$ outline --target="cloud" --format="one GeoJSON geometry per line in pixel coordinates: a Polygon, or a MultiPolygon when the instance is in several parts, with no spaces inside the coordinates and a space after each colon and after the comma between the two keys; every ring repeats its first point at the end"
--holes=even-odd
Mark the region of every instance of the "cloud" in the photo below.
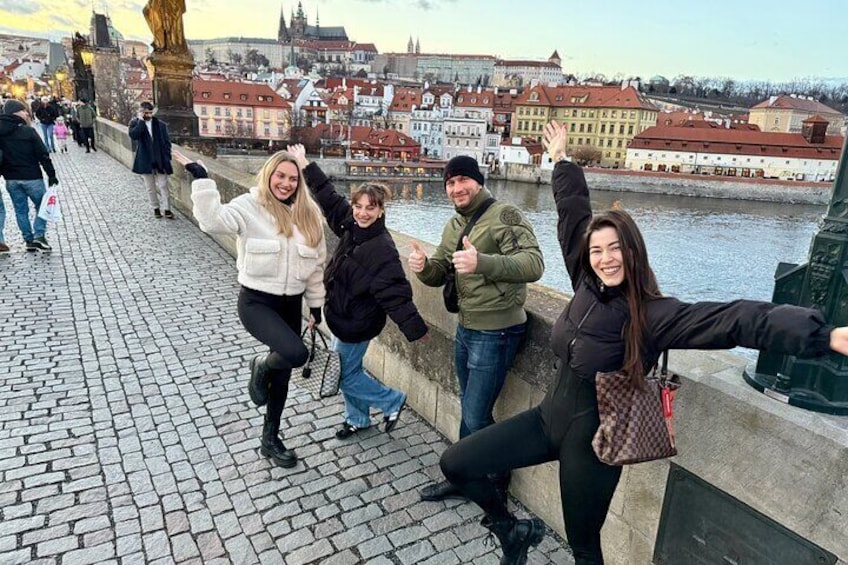
{"type": "Polygon", "coordinates": [[[11,14],[30,15],[37,13],[42,10],[42,9],[37,2],[21,2],[18,0],[0,0],[0,13],[7,12],[11,14]]]}
{"type": "MultiPolygon", "coordinates": [[[[413,5],[421,9],[426,11],[438,9],[447,4],[452,4],[456,2],[456,0],[414,0],[413,5]]],[[[384,3],[389,4],[393,4],[395,0],[358,0],[356,1],[373,4],[384,3]]]]}

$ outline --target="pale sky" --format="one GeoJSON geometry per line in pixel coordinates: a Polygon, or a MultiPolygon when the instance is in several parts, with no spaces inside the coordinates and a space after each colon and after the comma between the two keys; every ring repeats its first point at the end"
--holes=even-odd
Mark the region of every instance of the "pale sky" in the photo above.
{"type": "MultiPolygon", "coordinates": [[[[848,0],[712,0],[708,1],[656,0],[302,0],[310,24],[314,26],[317,9],[322,26],[344,26],[351,40],[375,44],[380,52],[405,51],[410,34],[420,41],[422,52],[489,54],[509,58],[545,59],[556,49],[563,59],[563,71],[580,75],[589,73],[649,77],[660,74],[672,79],[681,74],[781,81],[804,77],[848,79],[848,46],[843,38],[848,21],[848,0]]],[[[92,6],[99,12],[109,12],[117,29],[128,39],[150,41],[151,35],[142,15],[143,0],[0,0],[0,33],[17,33],[58,38],[77,30],[87,33],[92,6]]],[[[186,0],[185,32],[189,39],[237,36],[276,38],[281,5],[287,21],[297,1],[247,0],[186,0]]]]}

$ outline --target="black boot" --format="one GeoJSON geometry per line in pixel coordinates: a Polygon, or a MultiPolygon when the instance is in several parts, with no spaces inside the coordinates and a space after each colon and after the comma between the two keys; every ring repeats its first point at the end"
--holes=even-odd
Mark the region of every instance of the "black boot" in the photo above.
{"type": "Polygon", "coordinates": [[[528,551],[530,547],[538,545],[544,537],[546,530],[544,522],[537,518],[518,520],[511,516],[502,519],[494,520],[487,515],[480,523],[492,532],[500,541],[503,553],[500,565],[526,565],[528,551]]]}
{"type": "Polygon", "coordinates": [[[502,474],[494,474],[488,475],[489,480],[492,482],[500,497],[503,504],[506,506],[508,499],[508,491],[511,478],[511,472],[508,471],[502,474]]]}
{"type": "MultiPolygon", "coordinates": [[[[248,387],[249,396],[255,405],[260,406],[267,404],[269,392],[269,385],[268,378],[269,368],[266,363],[267,355],[257,355],[250,361],[250,371],[251,375],[249,380],[248,387]]],[[[159,210],[158,207],[155,211],[159,218],[159,210]]]]}
{"type": "Polygon", "coordinates": [[[297,458],[294,452],[286,448],[279,436],[279,421],[266,415],[264,421],[260,452],[263,455],[269,458],[276,465],[286,468],[294,467],[297,463],[297,458]]]}

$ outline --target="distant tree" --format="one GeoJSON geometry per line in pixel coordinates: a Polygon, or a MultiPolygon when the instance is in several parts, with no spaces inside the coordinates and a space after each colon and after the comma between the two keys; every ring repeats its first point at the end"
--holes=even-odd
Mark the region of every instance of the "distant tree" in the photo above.
{"type": "Polygon", "coordinates": [[[602,158],[602,154],[601,150],[590,145],[580,145],[572,153],[572,158],[578,165],[585,166],[599,163],[602,158]]]}
{"type": "Polygon", "coordinates": [[[244,61],[247,66],[257,68],[262,66],[267,67],[271,64],[265,55],[259,53],[257,49],[252,48],[248,49],[245,55],[244,61]]]}
{"type": "Polygon", "coordinates": [[[364,69],[360,69],[355,75],[356,78],[367,78],[368,74],[364,69]]]}

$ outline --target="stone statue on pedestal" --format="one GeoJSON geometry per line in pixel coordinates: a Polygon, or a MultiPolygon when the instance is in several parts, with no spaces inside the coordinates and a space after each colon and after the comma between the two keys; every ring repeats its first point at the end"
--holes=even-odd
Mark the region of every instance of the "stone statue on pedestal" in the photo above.
{"type": "Polygon", "coordinates": [[[143,9],[143,14],[153,34],[153,47],[155,53],[183,54],[189,51],[184,34],[182,17],[186,10],[185,0],[148,0],[143,9]]]}

